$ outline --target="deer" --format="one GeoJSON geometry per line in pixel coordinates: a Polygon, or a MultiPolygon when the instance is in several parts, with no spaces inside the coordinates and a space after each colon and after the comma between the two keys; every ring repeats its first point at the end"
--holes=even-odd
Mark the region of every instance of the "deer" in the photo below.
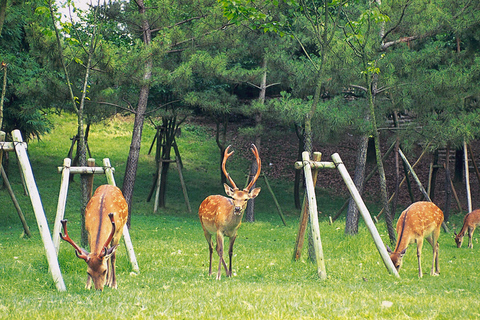
{"type": "Polygon", "coordinates": [[[258,168],[255,175],[246,188],[240,190],[227,172],[225,168],[226,161],[235,151],[229,152],[230,145],[225,150],[222,165],[222,170],[231,186],[224,182],[225,193],[230,197],[219,195],[210,195],[202,202],[199,208],[199,217],[209,248],[209,276],[212,276],[212,265],[213,245],[212,236],[216,234],[216,250],[219,257],[219,263],[216,277],[217,281],[221,279],[221,268],[223,264],[227,277],[232,277],[232,262],[233,248],[237,235],[247,204],[248,200],[256,198],[261,190],[261,188],[255,188],[251,190],[260,174],[261,168],[261,160],[256,146],[253,143],[251,150],[255,157],[258,168]],[[227,268],[223,255],[224,251],[224,237],[229,237],[229,268],[227,268]]]}
{"type": "Polygon", "coordinates": [[[402,212],[397,223],[396,232],[397,230],[398,238],[394,252],[387,246],[387,250],[390,254],[390,258],[398,271],[402,265],[402,259],[406,252],[408,245],[416,241],[417,245],[417,258],[418,260],[419,278],[423,277],[421,265],[421,253],[424,237],[430,243],[433,249],[433,257],[432,268],[430,274],[437,277],[440,274],[438,261],[439,247],[438,239],[440,234],[440,229],[444,219],[443,212],[432,202],[420,201],[412,204],[402,212]]]}
{"type": "Polygon", "coordinates": [[[476,227],[480,225],[480,209],[476,209],[471,212],[466,214],[464,218],[464,222],[463,226],[461,230],[458,234],[456,232],[455,235],[455,241],[458,248],[462,246],[464,236],[466,231],[468,230],[468,238],[469,236],[468,248],[473,248],[472,237],[473,239],[473,234],[476,228],[476,227]]]}
{"type": "Polygon", "coordinates": [[[123,232],[123,228],[127,220],[128,212],[128,205],[121,191],[118,187],[111,185],[103,185],[98,187],[86,206],[85,215],[85,227],[88,234],[88,240],[91,253],[76,244],[70,237],[67,230],[67,220],[61,220],[65,236],[60,233],[61,239],[71,244],[75,250],[77,257],[84,260],[87,264],[87,278],[86,289],[91,289],[92,279],[96,290],[103,291],[104,286],[117,289],[117,284],[115,270],[116,251],[123,232]]]}

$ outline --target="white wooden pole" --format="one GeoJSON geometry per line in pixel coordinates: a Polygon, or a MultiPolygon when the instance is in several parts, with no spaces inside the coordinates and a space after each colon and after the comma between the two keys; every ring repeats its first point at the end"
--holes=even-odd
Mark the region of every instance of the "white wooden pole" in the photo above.
{"type": "Polygon", "coordinates": [[[39,231],[45,248],[47,260],[49,265],[49,268],[58,291],[65,291],[66,289],[65,284],[60,269],[57,256],[50,233],[46,217],[44,212],[43,207],[30,164],[26,149],[26,145],[23,141],[20,130],[14,130],[12,133],[13,140],[15,145],[15,150],[23,173],[30,198],[37,222],[39,231]]]}
{"type": "Polygon", "coordinates": [[[306,151],[302,153],[302,159],[304,163],[304,172],[305,176],[307,193],[308,205],[311,227],[313,242],[318,269],[318,273],[319,277],[323,280],[327,278],[324,258],[322,245],[321,241],[320,234],[318,219],[317,206],[315,194],[315,188],[313,184],[313,178],[310,164],[309,153],[310,152],[306,151]]]}
{"type": "MultiPolygon", "coordinates": [[[[123,237],[128,256],[133,270],[136,274],[140,272],[138,264],[131,239],[127,225],[125,223],[123,230],[123,237]]],[[[111,185],[116,185],[114,180],[113,171],[108,158],[103,159],[103,164],[105,168],[105,173],[107,178],[107,182],[111,185]]]]}
{"type": "Polygon", "coordinates": [[[66,158],[64,160],[63,166],[61,183],[58,201],[57,208],[56,217],[52,235],[53,241],[55,248],[57,256],[58,255],[60,243],[61,221],[64,217],[67,197],[68,193],[69,182],[71,159],[66,158]]]}
{"type": "Polygon", "coordinates": [[[468,162],[467,145],[465,139],[464,142],[464,160],[465,174],[465,178],[466,188],[467,198],[468,212],[472,212],[472,206],[471,195],[469,177],[469,167],[468,162]]]}
{"type": "Polygon", "coordinates": [[[377,230],[368,210],[361,197],[357,189],[339,155],[336,153],[331,156],[333,161],[336,165],[342,177],[364,220],[372,236],[376,246],[387,269],[391,273],[397,277],[400,277],[390,258],[387,251],[385,246],[377,230]]]}

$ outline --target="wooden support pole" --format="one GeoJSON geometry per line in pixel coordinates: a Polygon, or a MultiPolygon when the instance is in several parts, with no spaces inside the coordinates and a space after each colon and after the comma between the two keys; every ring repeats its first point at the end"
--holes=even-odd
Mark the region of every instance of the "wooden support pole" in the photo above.
{"type": "MultiPolygon", "coordinates": [[[[300,219],[299,230],[297,234],[293,257],[293,260],[296,261],[300,259],[304,241],[306,228],[308,221],[308,207],[307,194],[305,194],[303,202],[301,214],[300,219]]],[[[313,159],[315,163],[320,162],[322,153],[318,152],[314,152],[313,159]]],[[[314,186],[316,185],[318,173],[318,169],[316,172],[314,169],[313,176],[313,182],[314,186]]],[[[297,168],[297,164],[300,164],[297,169],[303,169],[303,162],[298,162],[294,164],[297,168]]]]}
{"type": "Polygon", "coordinates": [[[265,174],[262,174],[263,177],[265,181],[267,188],[272,196],[274,203],[276,207],[280,217],[285,227],[286,226],[287,226],[282,210],[272,189],[265,174]]]}
{"type": "Polygon", "coordinates": [[[323,251],[320,234],[318,219],[317,202],[316,204],[315,188],[310,164],[309,153],[307,150],[302,153],[302,157],[304,164],[304,171],[306,183],[308,206],[311,227],[313,242],[317,264],[317,271],[318,275],[321,280],[325,280],[327,277],[324,258],[323,251]]]}
{"type": "Polygon", "coordinates": [[[70,172],[71,158],[65,158],[63,164],[61,183],[57,207],[56,217],[53,232],[53,241],[57,255],[58,255],[60,243],[61,222],[64,218],[64,214],[65,210],[68,191],[70,172]]]}
{"type": "Polygon", "coordinates": [[[23,213],[19,204],[16,198],[10,183],[6,174],[4,170],[3,166],[1,166],[1,174],[8,191],[11,198],[18,214],[24,229],[25,234],[29,237],[31,237],[31,233],[23,213]]]}
{"type": "Polygon", "coordinates": [[[155,214],[158,210],[159,205],[160,189],[161,180],[162,172],[162,166],[163,168],[162,160],[159,160],[158,170],[157,175],[157,179],[155,182],[156,187],[155,188],[154,212],[155,214]]]}
{"type": "MultiPolygon", "coordinates": [[[[94,174],[89,174],[87,177],[87,186],[88,199],[89,201],[93,194],[94,182],[94,174]]],[[[95,159],[91,158],[90,157],[87,161],[87,166],[92,168],[95,167],[95,159]]]]}
{"type": "Polygon", "coordinates": [[[19,130],[14,130],[12,133],[13,140],[15,143],[15,149],[19,162],[21,168],[25,178],[26,185],[37,221],[38,227],[45,249],[50,272],[58,291],[65,291],[66,288],[60,269],[57,256],[50,233],[43,207],[30,164],[26,150],[26,145],[23,141],[21,134],[19,130]]]}
{"type": "Polygon", "coordinates": [[[182,166],[180,162],[180,159],[177,154],[176,159],[176,163],[177,169],[179,176],[184,197],[188,212],[192,214],[192,210],[190,204],[186,186],[183,177],[182,170],[182,166]]]}
{"type": "Polygon", "coordinates": [[[363,218],[367,227],[368,228],[382,259],[386,267],[389,272],[397,277],[400,277],[390,258],[385,246],[377,230],[368,210],[361,197],[356,187],[340,157],[337,153],[332,155],[332,159],[339,171],[343,179],[363,218]]]}
{"type": "MultiPolygon", "coordinates": [[[[128,256],[132,267],[133,271],[138,274],[140,272],[138,264],[133,247],[133,245],[129,234],[129,230],[126,223],[123,229],[123,237],[128,256]]],[[[112,185],[116,185],[113,174],[113,169],[108,158],[104,158],[103,161],[104,168],[107,179],[108,184],[112,185]]]]}

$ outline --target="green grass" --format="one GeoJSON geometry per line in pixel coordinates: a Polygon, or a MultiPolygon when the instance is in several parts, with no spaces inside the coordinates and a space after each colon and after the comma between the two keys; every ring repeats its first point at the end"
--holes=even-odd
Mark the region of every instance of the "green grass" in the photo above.
{"type": "MultiPolygon", "coordinates": [[[[67,291],[58,293],[48,271],[48,266],[29,199],[23,194],[15,156],[10,154],[9,177],[33,234],[32,239],[22,237],[22,228],[6,190],[1,190],[0,229],[0,319],[95,319],[107,317],[118,319],[316,319],[370,318],[391,319],[449,319],[457,317],[478,318],[479,265],[476,260],[480,246],[475,235],[474,249],[456,248],[451,234],[442,233],[440,237],[440,277],[429,277],[432,255],[430,246],[425,244],[423,252],[424,279],[418,279],[415,244],[408,249],[399,279],[388,273],[365,226],[361,223],[358,236],[344,236],[344,219],[330,225],[327,218],[341,206],[344,199],[333,197],[330,190],[317,190],[321,234],[328,278],[324,281],[318,279],[315,266],[306,258],[306,249],[299,262],[291,262],[298,223],[298,213],[292,205],[292,182],[270,181],[287,218],[287,228],[283,225],[265,187],[256,202],[256,223],[242,223],[234,250],[234,276],[217,281],[208,275],[208,249],[196,212],[201,201],[209,194],[224,192],[218,181],[216,145],[208,130],[189,123],[178,142],[185,166],[184,175],[187,182],[193,213],[187,212],[175,167],[170,172],[166,208],[153,215],[153,203],[146,201],[155,168],[153,155],[146,155],[155,134],[153,126],[145,125],[144,134],[134,198],[131,235],[140,268],[139,275],[132,274],[124,247],[119,247],[117,262],[118,291],[107,288],[102,292],[85,290],[86,264],[76,257],[70,245],[62,243],[58,256],[67,291]]],[[[75,117],[65,115],[51,117],[58,126],[51,134],[29,144],[29,156],[48,220],[51,224],[55,216],[61,177],[57,170],[67,153],[75,130],[75,117]]],[[[107,156],[115,168],[117,185],[121,184],[130,141],[131,119],[117,119],[92,127],[89,144],[98,165],[107,156]]],[[[72,238],[79,242],[79,176],[70,185],[66,213],[72,238]]],[[[234,179],[240,181],[248,168],[248,162],[237,152],[229,168],[234,179]]],[[[380,222],[377,227],[383,239],[388,242],[385,225],[380,222]]],[[[96,185],[105,183],[104,177],[98,176],[95,180],[96,185]]],[[[459,224],[463,217],[453,215],[452,220],[459,224]]],[[[216,256],[213,264],[216,271],[218,260],[216,256]]],[[[379,208],[372,204],[367,204],[371,208],[379,208]]]]}

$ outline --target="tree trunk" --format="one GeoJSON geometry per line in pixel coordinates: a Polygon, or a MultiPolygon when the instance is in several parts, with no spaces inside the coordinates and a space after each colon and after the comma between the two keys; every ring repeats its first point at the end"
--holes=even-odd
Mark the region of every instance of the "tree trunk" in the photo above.
{"type": "MultiPolygon", "coordinates": [[[[379,132],[377,128],[376,119],[374,98],[373,91],[376,86],[377,76],[373,74],[373,80],[366,72],[365,76],[368,90],[367,89],[367,94],[370,112],[370,116],[372,123],[372,133],[374,137],[376,159],[380,181],[380,187],[382,204],[384,208],[385,212],[385,218],[387,229],[389,235],[390,241],[392,245],[396,243],[396,238],[395,231],[393,227],[392,217],[390,212],[390,208],[388,202],[388,196],[385,173],[382,159],[380,141],[380,137],[379,132]]],[[[368,65],[367,61],[364,61],[364,67],[366,71],[368,65]]]]}
{"type": "MultiPolygon", "coordinates": [[[[301,209],[302,203],[301,205],[300,195],[301,185],[303,174],[303,170],[301,169],[296,169],[295,171],[294,192],[294,196],[295,208],[297,209],[301,209]]],[[[295,123],[296,134],[298,139],[297,160],[298,161],[302,161],[303,143],[303,132],[304,132],[302,128],[296,124],[295,123]]]]}
{"type": "MultiPolygon", "coordinates": [[[[367,154],[369,135],[365,134],[360,137],[359,142],[359,147],[357,151],[356,165],[355,166],[354,183],[361,196],[364,188],[364,184],[366,161],[366,156],[367,154]]],[[[359,220],[358,209],[353,198],[350,198],[348,210],[346,218],[345,234],[350,235],[354,235],[358,233],[358,222],[359,220]]]]}
{"type": "MultiPolygon", "coordinates": [[[[132,207],[132,200],[138,162],[141,144],[141,140],[143,127],[148,100],[150,85],[152,74],[153,61],[151,55],[147,56],[144,67],[143,83],[139,94],[139,98],[135,114],[134,124],[131,143],[129,153],[127,160],[122,189],[123,194],[128,204],[129,210],[127,224],[130,228],[132,207]]],[[[142,26],[144,47],[148,47],[151,42],[151,32],[149,23],[145,14],[146,8],[143,0],[137,0],[136,3],[138,7],[139,13],[143,18],[142,26]]]]}
{"type": "Polygon", "coordinates": [[[163,117],[163,125],[165,128],[165,145],[163,148],[163,153],[161,156],[161,160],[167,160],[160,163],[161,167],[161,177],[159,195],[159,208],[166,208],[166,200],[167,180],[168,172],[170,164],[171,156],[171,152],[173,144],[175,138],[176,124],[176,117],[168,118],[163,117]]]}
{"type": "Polygon", "coordinates": [[[3,26],[5,21],[7,5],[8,0],[0,0],[0,35],[2,34],[3,26]]]}
{"type": "MultiPolygon", "coordinates": [[[[266,93],[267,65],[267,60],[264,56],[263,65],[264,71],[261,82],[260,87],[259,100],[263,105],[265,102],[266,93]]],[[[261,124],[262,120],[262,116],[260,112],[257,112],[255,116],[255,123],[256,131],[255,144],[260,154],[261,146],[261,135],[259,131],[261,124]]],[[[247,222],[255,222],[254,211],[255,199],[251,199],[247,201],[247,206],[245,216],[247,222]]],[[[256,174],[258,169],[255,158],[252,163],[249,177],[248,181],[250,182],[256,174]]],[[[251,190],[253,190],[256,184],[252,184],[251,190]]]]}

